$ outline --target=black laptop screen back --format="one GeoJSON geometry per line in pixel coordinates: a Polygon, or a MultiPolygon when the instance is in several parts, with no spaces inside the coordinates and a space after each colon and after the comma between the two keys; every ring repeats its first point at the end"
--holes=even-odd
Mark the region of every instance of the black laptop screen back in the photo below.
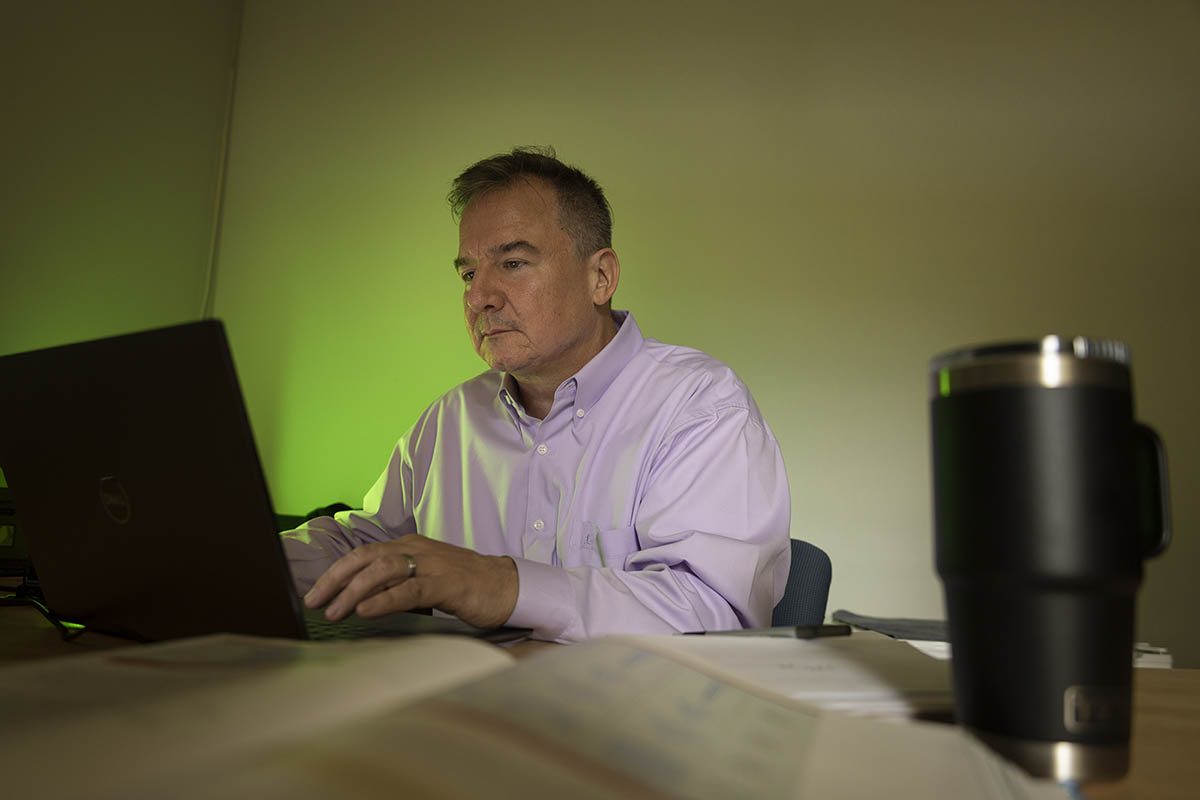
{"type": "Polygon", "coordinates": [[[296,637],[304,633],[261,468],[222,326],[218,321],[206,321],[0,358],[0,465],[5,471],[48,605],[60,616],[95,629],[148,641],[221,631],[296,637]]]}

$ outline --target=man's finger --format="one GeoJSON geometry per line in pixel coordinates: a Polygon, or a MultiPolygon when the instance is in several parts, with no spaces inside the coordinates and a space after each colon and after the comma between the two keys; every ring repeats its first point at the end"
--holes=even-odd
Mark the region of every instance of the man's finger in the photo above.
{"type": "Polygon", "coordinates": [[[309,608],[317,608],[326,604],[345,588],[357,574],[371,563],[366,547],[353,550],[333,563],[319,578],[304,597],[305,605],[309,608]]]}
{"type": "Polygon", "coordinates": [[[365,600],[407,580],[410,572],[411,557],[405,554],[394,554],[389,551],[375,552],[373,558],[358,570],[332,600],[326,610],[326,617],[331,620],[341,619],[355,609],[365,600]]]}
{"type": "Polygon", "coordinates": [[[381,616],[385,614],[422,607],[420,600],[422,594],[421,585],[416,578],[412,578],[387,587],[358,603],[354,609],[358,615],[365,618],[381,616]]]}

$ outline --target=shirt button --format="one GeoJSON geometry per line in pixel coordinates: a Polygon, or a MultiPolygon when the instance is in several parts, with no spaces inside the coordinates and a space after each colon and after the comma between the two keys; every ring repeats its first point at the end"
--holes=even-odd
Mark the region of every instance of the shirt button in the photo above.
{"type": "Polygon", "coordinates": [[[577,418],[583,418],[585,415],[585,411],[582,409],[577,409],[576,414],[575,414],[577,418]]]}
{"type": "Polygon", "coordinates": [[[539,519],[534,522],[533,526],[535,530],[543,530],[545,526],[543,521],[539,519]]]}
{"type": "Polygon", "coordinates": [[[536,451],[538,454],[543,455],[547,453],[548,451],[546,444],[542,443],[537,446],[536,451]]]}

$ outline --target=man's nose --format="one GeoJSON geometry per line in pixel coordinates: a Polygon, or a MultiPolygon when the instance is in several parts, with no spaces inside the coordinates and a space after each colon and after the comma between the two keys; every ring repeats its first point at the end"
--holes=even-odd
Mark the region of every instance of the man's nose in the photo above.
{"type": "Polygon", "coordinates": [[[465,292],[465,301],[469,309],[476,314],[488,310],[494,310],[500,308],[503,304],[503,296],[486,270],[477,269],[474,274],[465,292]]]}

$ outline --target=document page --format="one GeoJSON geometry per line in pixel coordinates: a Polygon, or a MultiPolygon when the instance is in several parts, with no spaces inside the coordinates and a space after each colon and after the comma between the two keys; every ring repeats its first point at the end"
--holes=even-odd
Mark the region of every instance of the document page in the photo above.
{"type": "Polygon", "coordinates": [[[293,800],[337,796],[350,784],[358,798],[436,797],[457,798],[686,798],[710,800],[745,797],[793,798],[968,797],[989,800],[1061,800],[1067,793],[1053,784],[1031,780],[954,727],[917,722],[900,724],[830,713],[799,703],[762,695],[616,637],[541,652],[510,669],[403,708],[389,710],[279,752],[189,797],[250,796],[293,800]]]}
{"type": "Polygon", "coordinates": [[[4,723],[4,745],[0,749],[0,774],[11,797],[97,797],[172,796],[181,775],[206,776],[262,749],[292,742],[385,707],[396,705],[511,666],[515,659],[498,647],[463,637],[450,636],[321,643],[221,634],[159,644],[29,662],[0,669],[0,702],[4,723]]]}
{"type": "Polygon", "coordinates": [[[905,643],[873,632],[856,632],[852,635],[807,639],[741,636],[641,636],[619,637],[639,647],[687,659],[776,694],[850,714],[899,719],[917,717],[951,719],[953,712],[953,693],[948,663],[929,657],[905,643]]]}
{"type": "Polygon", "coordinates": [[[572,800],[786,798],[972,797],[987,800],[1047,800],[1067,795],[1053,784],[1031,780],[953,726],[876,720],[833,713],[762,690],[678,653],[666,655],[622,636],[545,650],[516,663],[501,649],[460,637],[417,638],[383,643],[319,644],[223,636],[46,661],[5,669],[6,738],[0,769],[13,796],[116,798],[287,798],[507,798],[568,797],[572,800]]]}

